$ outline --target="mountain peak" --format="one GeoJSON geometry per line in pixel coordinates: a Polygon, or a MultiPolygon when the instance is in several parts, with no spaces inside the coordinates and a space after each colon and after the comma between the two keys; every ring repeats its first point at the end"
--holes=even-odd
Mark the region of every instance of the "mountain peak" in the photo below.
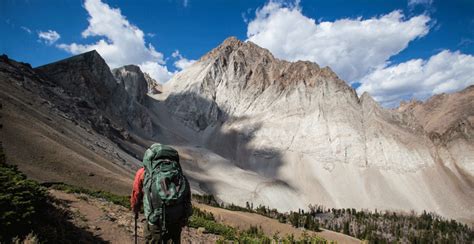
{"type": "Polygon", "coordinates": [[[344,90],[348,89],[348,85],[343,81],[328,67],[321,68],[316,62],[298,60],[294,62],[285,61],[274,57],[270,51],[250,41],[243,42],[235,37],[229,37],[218,46],[202,57],[198,62],[213,62],[213,66],[219,69],[224,69],[231,73],[230,76],[245,83],[245,88],[249,84],[258,84],[259,90],[264,89],[272,83],[285,88],[302,83],[307,86],[316,86],[317,83],[323,80],[331,80],[336,83],[344,90]]]}
{"type": "Polygon", "coordinates": [[[85,52],[71,57],[63,60],[61,60],[58,62],[70,60],[83,58],[84,59],[89,61],[96,60],[101,60],[105,62],[105,61],[99,53],[95,50],[90,50],[92,51],[85,52]]]}
{"type": "Polygon", "coordinates": [[[102,58],[100,54],[94,49],[93,50],[86,52],[83,53],[76,56],[84,55],[82,56],[90,56],[97,57],[97,56],[102,58]]]}
{"type": "Polygon", "coordinates": [[[261,47],[256,44],[249,41],[245,42],[240,40],[233,36],[231,36],[223,41],[220,45],[213,49],[202,57],[201,57],[200,61],[204,61],[210,59],[215,59],[221,57],[227,57],[233,53],[237,51],[242,51],[238,54],[241,56],[244,55],[248,56],[248,54],[254,56],[258,55],[259,56],[266,56],[272,59],[275,59],[269,50],[261,47]]]}
{"type": "Polygon", "coordinates": [[[113,93],[116,89],[118,84],[111,72],[109,67],[105,61],[96,50],[91,51],[35,68],[35,71],[41,73],[73,95],[96,104],[100,107],[105,106],[105,102],[113,93]]]}
{"type": "Polygon", "coordinates": [[[110,69],[106,62],[96,50],[93,50],[83,53],[64,59],[48,64],[41,66],[40,66],[35,69],[41,70],[48,69],[48,67],[54,67],[58,65],[74,66],[78,65],[83,66],[87,66],[95,70],[110,69]]]}
{"type": "Polygon", "coordinates": [[[139,73],[143,73],[140,68],[140,67],[136,65],[131,64],[129,65],[125,65],[121,67],[114,69],[115,70],[123,70],[131,72],[139,73]]]}
{"type": "Polygon", "coordinates": [[[173,90],[173,95],[167,97],[166,103],[171,107],[178,106],[182,111],[184,123],[197,131],[202,130],[220,120],[224,119],[218,114],[223,114],[236,117],[265,111],[272,105],[285,100],[287,96],[293,96],[295,109],[308,106],[315,100],[323,96],[330,96],[337,93],[337,97],[344,97],[353,104],[357,104],[358,100],[355,90],[348,85],[342,80],[328,67],[321,68],[318,64],[310,61],[301,61],[291,62],[275,58],[270,51],[251,42],[243,42],[234,37],[229,37],[199,60],[193,69],[184,70],[169,81],[169,90],[173,90]],[[200,104],[209,111],[197,107],[190,107],[185,104],[200,104]],[[197,99],[193,93],[197,93],[201,99],[197,99]],[[204,124],[199,121],[208,122],[204,124]],[[222,113],[218,112],[217,107],[222,113]]]}
{"type": "Polygon", "coordinates": [[[243,44],[245,42],[240,41],[239,39],[234,36],[229,36],[231,37],[226,38],[221,45],[222,46],[239,46],[243,44]]]}
{"type": "Polygon", "coordinates": [[[126,65],[119,68],[113,69],[112,72],[115,78],[119,83],[123,84],[126,91],[130,95],[140,103],[143,103],[144,100],[148,91],[148,82],[144,74],[138,66],[134,65],[126,65]]]}

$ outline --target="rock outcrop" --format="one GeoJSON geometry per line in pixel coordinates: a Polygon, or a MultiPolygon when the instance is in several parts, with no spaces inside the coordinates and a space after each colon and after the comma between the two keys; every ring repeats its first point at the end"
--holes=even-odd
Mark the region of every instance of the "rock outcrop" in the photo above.
{"type": "Polygon", "coordinates": [[[125,90],[130,97],[134,100],[143,105],[148,91],[148,79],[146,75],[142,72],[138,66],[132,65],[127,65],[122,67],[118,68],[112,70],[112,72],[117,81],[124,86],[125,90]]]}

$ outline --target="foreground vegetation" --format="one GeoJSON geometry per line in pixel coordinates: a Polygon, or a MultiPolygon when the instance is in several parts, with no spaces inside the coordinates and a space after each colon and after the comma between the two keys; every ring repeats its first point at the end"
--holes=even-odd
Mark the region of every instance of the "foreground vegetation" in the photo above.
{"type": "Polygon", "coordinates": [[[252,226],[246,230],[241,230],[216,222],[213,214],[193,207],[193,216],[191,217],[189,226],[195,228],[204,228],[206,232],[222,236],[220,242],[225,243],[230,240],[239,243],[272,243],[272,241],[278,243],[326,243],[326,240],[317,236],[304,235],[299,238],[295,238],[293,235],[289,235],[281,237],[277,234],[274,235],[270,238],[264,234],[260,226],[252,226]]]}
{"type": "Polygon", "coordinates": [[[474,231],[466,225],[453,220],[446,219],[433,213],[424,212],[419,215],[414,212],[408,213],[400,213],[388,211],[379,212],[377,211],[373,212],[368,210],[358,211],[355,209],[329,209],[319,205],[310,205],[308,210],[299,210],[298,212],[280,213],[275,209],[271,209],[265,206],[260,205],[255,208],[252,203],[247,203],[245,208],[233,204],[227,205],[221,204],[211,195],[193,195],[194,199],[199,202],[213,206],[236,211],[244,211],[258,214],[272,218],[277,219],[281,222],[290,224],[298,228],[304,228],[308,230],[318,231],[322,228],[339,232],[373,243],[392,243],[396,242],[411,243],[473,243],[474,239],[474,231]]]}
{"type": "Polygon", "coordinates": [[[46,203],[47,195],[45,189],[35,182],[27,179],[25,175],[21,174],[16,167],[12,166],[6,164],[6,159],[0,143],[0,209],[2,210],[0,213],[0,242],[3,243],[10,240],[17,235],[26,236],[36,223],[34,220],[38,218],[41,210],[46,208],[46,203]]]}
{"type": "Polygon", "coordinates": [[[75,242],[90,243],[100,243],[101,240],[86,231],[75,226],[67,220],[71,218],[72,213],[60,208],[58,202],[49,196],[47,189],[36,182],[29,179],[18,170],[16,166],[7,165],[1,142],[0,143],[0,243],[18,243],[28,240],[28,243],[71,243],[75,242]]]}
{"type": "Polygon", "coordinates": [[[366,211],[358,211],[354,209],[325,209],[321,207],[313,209],[309,214],[321,223],[325,228],[344,233],[362,239],[370,240],[372,242],[398,242],[421,243],[473,243],[474,233],[469,227],[454,220],[449,220],[435,214],[424,211],[420,215],[414,212],[408,213],[398,213],[391,211],[376,212],[366,211]]]}

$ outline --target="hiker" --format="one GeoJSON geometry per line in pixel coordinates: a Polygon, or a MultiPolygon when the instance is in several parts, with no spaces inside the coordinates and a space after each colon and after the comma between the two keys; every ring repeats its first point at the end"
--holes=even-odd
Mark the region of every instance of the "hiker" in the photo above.
{"type": "Polygon", "coordinates": [[[183,173],[180,165],[178,152],[170,146],[159,144],[153,144],[145,153],[143,159],[143,167],[138,170],[135,177],[131,199],[131,205],[132,209],[135,214],[135,224],[143,202],[144,213],[146,218],[145,222],[144,231],[145,243],[180,243],[182,228],[187,225],[188,219],[192,215],[191,194],[189,183],[183,173]]]}

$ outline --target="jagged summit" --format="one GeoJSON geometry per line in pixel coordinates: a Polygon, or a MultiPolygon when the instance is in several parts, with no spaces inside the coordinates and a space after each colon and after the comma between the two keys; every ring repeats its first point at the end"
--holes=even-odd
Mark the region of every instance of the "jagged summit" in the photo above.
{"type": "Polygon", "coordinates": [[[297,89],[303,89],[306,94],[315,93],[315,89],[327,89],[345,93],[354,101],[358,101],[355,90],[342,80],[328,67],[322,68],[314,62],[306,61],[289,62],[275,58],[269,51],[251,42],[243,42],[234,37],[231,37],[205,55],[192,67],[179,73],[169,81],[164,90],[168,93],[179,93],[195,91],[218,102],[225,103],[224,109],[231,113],[241,113],[244,108],[227,108],[239,104],[244,104],[245,110],[250,110],[253,102],[262,94],[269,97],[265,103],[271,102],[283,93],[290,93],[297,89]],[[232,96],[227,96],[224,90],[231,91],[232,96]]]}
{"type": "Polygon", "coordinates": [[[233,36],[231,36],[224,40],[220,45],[213,49],[203,56],[200,60],[205,60],[211,58],[215,58],[218,56],[223,54],[226,55],[241,48],[245,49],[249,49],[258,53],[261,55],[270,56],[273,60],[274,58],[270,51],[264,48],[260,47],[252,42],[249,41],[247,42],[242,41],[233,36]]]}
{"type": "Polygon", "coordinates": [[[263,83],[263,89],[272,84],[280,85],[283,88],[301,83],[307,86],[316,86],[321,79],[330,79],[347,89],[351,89],[344,81],[340,80],[334,72],[328,67],[321,68],[318,64],[308,61],[303,61],[289,62],[275,58],[269,50],[265,49],[250,41],[244,42],[239,40],[235,37],[229,37],[218,46],[202,57],[198,62],[211,62],[217,67],[225,69],[229,69],[238,75],[238,72],[247,71],[245,75],[245,84],[254,82],[263,83]]]}
{"type": "Polygon", "coordinates": [[[302,109],[311,110],[315,109],[315,102],[323,99],[328,102],[338,103],[340,99],[347,100],[351,107],[358,106],[359,100],[354,89],[340,79],[329,67],[321,68],[316,63],[305,61],[289,62],[275,58],[268,50],[250,42],[243,42],[234,37],[230,37],[217,47],[208,53],[191,67],[177,74],[166,84],[164,89],[167,94],[166,102],[169,107],[178,107],[176,112],[186,123],[196,130],[202,130],[220,120],[230,117],[237,117],[254,115],[271,109],[278,110],[275,106],[282,106],[287,109],[302,109]],[[283,105],[283,99],[295,99],[288,105],[283,105]],[[202,104],[194,106],[190,106],[185,104],[202,104]],[[198,123],[194,121],[202,121],[198,123]]]}

